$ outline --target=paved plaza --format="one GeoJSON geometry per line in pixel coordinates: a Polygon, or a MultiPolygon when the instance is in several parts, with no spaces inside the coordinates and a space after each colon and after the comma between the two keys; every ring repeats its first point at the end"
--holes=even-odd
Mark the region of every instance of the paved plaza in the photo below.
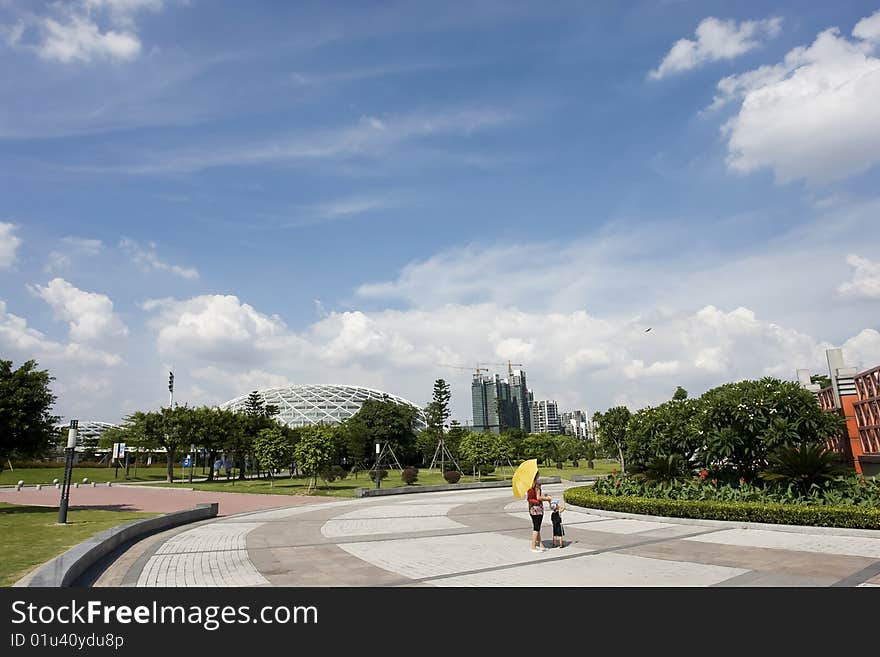
{"type": "MultiPolygon", "coordinates": [[[[90,580],[96,586],[545,586],[693,586],[880,586],[880,531],[735,525],[731,523],[658,520],[590,512],[570,507],[564,514],[567,547],[534,553],[529,550],[530,523],[525,501],[514,499],[507,488],[400,495],[331,501],[239,514],[174,529],[138,542],[90,580]]],[[[567,484],[545,485],[545,491],[557,499],[567,484]]],[[[551,538],[548,514],[541,537],[549,547],[551,538]]]]}

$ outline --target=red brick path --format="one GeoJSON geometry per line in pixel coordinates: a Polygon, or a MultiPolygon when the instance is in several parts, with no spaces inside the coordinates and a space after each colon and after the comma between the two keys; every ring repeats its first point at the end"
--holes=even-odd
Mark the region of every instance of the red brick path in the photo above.
{"type": "MultiPolygon", "coordinates": [[[[212,492],[150,486],[116,485],[109,487],[99,484],[94,489],[90,485],[70,489],[70,508],[99,508],[115,510],[155,512],[163,513],[192,508],[197,504],[219,502],[219,516],[272,508],[296,506],[331,501],[328,497],[212,492]]],[[[18,491],[13,488],[0,489],[0,502],[28,505],[59,506],[60,490],[50,486],[38,491],[32,486],[27,486],[18,491]]]]}

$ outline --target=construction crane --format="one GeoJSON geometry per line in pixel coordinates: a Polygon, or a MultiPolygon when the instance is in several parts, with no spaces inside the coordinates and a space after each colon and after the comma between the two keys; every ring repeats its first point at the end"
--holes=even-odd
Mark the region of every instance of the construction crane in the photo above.
{"type": "Polygon", "coordinates": [[[507,365],[509,374],[512,378],[513,367],[523,367],[523,363],[512,363],[509,359],[506,363],[493,363],[481,362],[477,365],[487,365],[500,366],[507,365]]]}
{"type": "Polygon", "coordinates": [[[480,363],[478,363],[476,367],[457,366],[453,365],[445,364],[438,364],[438,366],[464,370],[470,370],[474,371],[474,377],[479,377],[481,372],[489,372],[488,368],[479,367],[480,363]]]}

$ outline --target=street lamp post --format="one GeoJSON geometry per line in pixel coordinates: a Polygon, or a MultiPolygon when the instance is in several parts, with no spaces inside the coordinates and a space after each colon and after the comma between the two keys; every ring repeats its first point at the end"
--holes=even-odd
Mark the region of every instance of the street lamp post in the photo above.
{"type": "Polygon", "coordinates": [[[65,451],[65,468],[63,481],[61,491],[61,497],[59,507],[58,524],[66,524],[73,464],[74,453],[77,440],[78,422],[77,418],[70,421],[67,444],[65,451]]]}
{"type": "Polygon", "coordinates": [[[381,446],[378,441],[375,445],[376,456],[375,473],[376,488],[379,489],[381,480],[379,469],[380,467],[380,461],[379,457],[381,452],[381,446]]]}
{"type": "MultiPolygon", "coordinates": [[[[194,460],[193,462],[191,459],[190,464],[189,479],[189,483],[192,483],[193,477],[193,470],[195,466],[194,460]]],[[[191,458],[193,459],[197,458],[195,450],[195,445],[191,443],[190,450],[191,458]]]]}

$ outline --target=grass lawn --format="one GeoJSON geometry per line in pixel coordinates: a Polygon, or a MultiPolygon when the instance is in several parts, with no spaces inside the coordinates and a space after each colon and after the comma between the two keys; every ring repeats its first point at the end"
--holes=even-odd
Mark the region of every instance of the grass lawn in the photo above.
{"type": "MultiPolygon", "coordinates": [[[[335,497],[353,497],[356,488],[373,488],[374,484],[365,473],[360,473],[356,478],[350,475],[345,479],[328,483],[319,478],[317,488],[308,491],[309,479],[302,477],[288,478],[287,476],[274,479],[274,486],[270,486],[268,479],[227,481],[225,477],[218,481],[213,482],[166,484],[162,485],[177,487],[191,487],[197,490],[229,492],[298,495],[317,495],[335,497]]],[[[586,462],[581,462],[583,466],[578,468],[568,467],[559,470],[554,466],[540,468],[541,476],[560,476],[564,479],[568,479],[574,474],[608,474],[613,468],[618,467],[616,462],[607,462],[596,460],[592,471],[586,468],[586,462]]],[[[420,468],[418,479],[414,486],[424,485],[447,484],[436,467],[432,473],[420,468]]],[[[482,477],[479,481],[498,481],[511,478],[515,468],[508,466],[497,468],[494,474],[482,477]]],[[[381,486],[386,488],[406,485],[400,479],[400,470],[389,470],[388,477],[382,480],[381,486]]],[[[460,483],[477,482],[478,478],[468,475],[461,478],[460,483]]]]}
{"type": "Polygon", "coordinates": [[[154,516],[158,514],[84,509],[69,509],[67,525],[57,525],[58,508],[23,506],[0,503],[0,586],[8,587],[38,565],[58,555],[78,543],[104,530],[134,520],[154,516]]]}
{"type": "MultiPolygon", "coordinates": [[[[62,464],[56,468],[26,468],[11,470],[5,468],[0,474],[0,485],[14,485],[23,480],[27,484],[51,484],[54,479],[63,480],[64,468],[62,464]]],[[[82,482],[83,478],[88,478],[90,482],[108,482],[121,483],[126,481],[124,468],[119,469],[118,476],[114,477],[116,470],[112,467],[96,467],[82,468],[74,467],[72,475],[72,482],[82,482]]],[[[136,476],[134,466],[130,468],[129,481],[135,482],[154,481],[164,481],[166,477],[166,469],[164,465],[154,465],[148,468],[139,467],[136,476]]],[[[185,471],[178,466],[174,470],[176,478],[189,477],[189,468],[185,471]]],[[[201,467],[195,469],[193,476],[197,478],[201,477],[201,467]]]]}

